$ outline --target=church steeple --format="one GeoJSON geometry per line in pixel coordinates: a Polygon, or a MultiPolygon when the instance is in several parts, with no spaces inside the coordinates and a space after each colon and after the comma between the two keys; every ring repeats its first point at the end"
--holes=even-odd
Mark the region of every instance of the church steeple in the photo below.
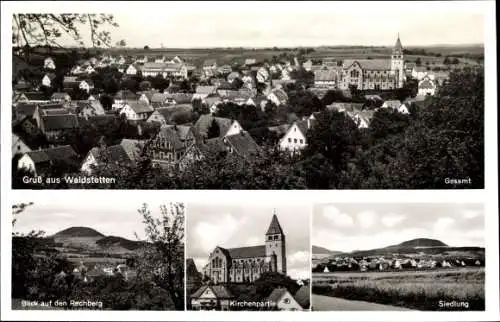
{"type": "Polygon", "coordinates": [[[399,32],[397,38],[397,39],[395,44],[393,48],[393,52],[397,52],[401,53],[403,49],[400,39],[399,32]]]}
{"type": "Polygon", "coordinates": [[[266,235],[281,234],[283,234],[283,231],[280,225],[276,214],[276,210],[274,208],[273,212],[273,216],[270,224],[268,229],[266,233],[266,235]]]}

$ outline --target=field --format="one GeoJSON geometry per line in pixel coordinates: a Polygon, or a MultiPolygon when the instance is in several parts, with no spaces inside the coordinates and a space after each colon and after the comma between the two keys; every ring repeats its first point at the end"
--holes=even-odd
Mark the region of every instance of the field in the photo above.
{"type": "Polygon", "coordinates": [[[313,282],[312,293],[350,300],[364,301],[419,310],[485,310],[485,275],[484,268],[460,268],[458,269],[447,269],[420,271],[378,272],[319,273],[313,274],[313,282]],[[468,302],[468,308],[462,308],[440,307],[440,301],[453,302],[468,302]]]}

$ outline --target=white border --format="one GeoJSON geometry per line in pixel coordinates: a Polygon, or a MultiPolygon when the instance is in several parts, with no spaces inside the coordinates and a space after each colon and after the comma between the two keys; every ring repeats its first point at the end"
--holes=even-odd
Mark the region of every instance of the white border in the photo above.
{"type": "Polygon", "coordinates": [[[362,320],[379,321],[469,321],[474,320],[491,321],[500,320],[498,270],[498,192],[497,121],[495,5],[495,1],[466,1],[454,2],[448,1],[416,2],[364,2],[360,3],[338,2],[289,2],[285,5],[280,2],[257,2],[223,3],[198,2],[194,3],[176,2],[163,3],[153,2],[127,2],[127,6],[120,6],[115,2],[2,2],[2,22],[1,71],[8,71],[1,74],[2,94],[2,111],[1,120],[2,138],[1,151],[2,165],[1,169],[2,179],[1,219],[2,235],[1,245],[2,289],[1,318],[8,320],[53,320],[58,321],[81,320],[157,321],[161,320],[214,321],[223,320],[260,321],[270,320],[291,321],[358,321],[362,320]],[[480,13],[485,15],[485,155],[485,190],[429,191],[275,191],[106,191],[99,190],[85,191],[11,191],[11,123],[11,78],[10,71],[12,67],[11,42],[11,16],[13,12],[25,12],[28,7],[30,12],[114,12],[156,10],[163,5],[168,10],[196,12],[233,12],[238,10],[259,13],[264,5],[267,11],[310,12],[324,11],[330,4],[334,12],[359,12],[360,9],[376,13],[381,11],[397,13],[401,11],[424,12],[457,12],[480,13]],[[311,203],[320,202],[483,202],[485,206],[486,232],[486,253],[488,264],[486,274],[486,312],[480,312],[389,312],[310,312],[246,312],[242,313],[228,312],[146,312],[142,311],[110,312],[11,311],[10,298],[11,224],[10,211],[11,201],[20,198],[28,200],[34,195],[50,198],[62,198],[76,193],[91,201],[95,198],[105,198],[111,202],[118,202],[123,198],[135,198],[145,201],[156,196],[171,200],[183,201],[186,206],[186,218],[189,217],[189,201],[216,203],[228,201],[235,202],[258,202],[262,201],[311,203]]]}

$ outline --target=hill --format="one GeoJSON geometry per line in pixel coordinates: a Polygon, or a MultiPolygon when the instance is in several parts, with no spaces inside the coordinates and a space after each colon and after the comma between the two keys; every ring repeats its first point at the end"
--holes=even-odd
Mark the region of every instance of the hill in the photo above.
{"type": "Polygon", "coordinates": [[[72,227],[67,229],[60,231],[52,236],[55,238],[68,237],[104,237],[106,236],[99,232],[94,229],[87,227],[72,227]]]}
{"type": "Polygon", "coordinates": [[[448,245],[439,240],[424,238],[417,238],[419,239],[415,239],[403,242],[397,245],[393,246],[388,246],[391,247],[447,247],[448,245]]]}
{"type": "Polygon", "coordinates": [[[313,245],[312,248],[312,253],[315,254],[327,254],[332,255],[336,254],[341,253],[341,252],[329,250],[329,249],[319,246],[313,245]]]}
{"type": "Polygon", "coordinates": [[[96,244],[102,248],[106,248],[104,249],[111,248],[115,249],[118,248],[123,248],[131,251],[136,250],[141,247],[144,246],[144,243],[139,241],[135,241],[129,240],[125,238],[114,236],[107,236],[105,237],[100,239],[96,241],[96,244]]]}

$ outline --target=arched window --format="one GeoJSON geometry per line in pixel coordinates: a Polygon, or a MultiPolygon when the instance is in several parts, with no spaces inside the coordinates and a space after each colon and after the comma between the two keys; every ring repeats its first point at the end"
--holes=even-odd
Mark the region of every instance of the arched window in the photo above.
{"type": "Polygon", "coordinates": [[[352,70],[350,73],[350,77],[355,78],[359,77],[359,71],[355,70],[352,70]]]}

